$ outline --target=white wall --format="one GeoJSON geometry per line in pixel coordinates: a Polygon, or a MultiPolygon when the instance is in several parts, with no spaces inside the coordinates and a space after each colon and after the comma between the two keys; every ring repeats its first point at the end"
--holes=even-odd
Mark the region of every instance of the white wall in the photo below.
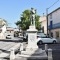
{"type": "MultiPolygon", "coordinates": [[[[52,23],[55,24],[60,23],[60,9],[55,10],[52,14],[52,18],[51,20],[50,17],[51,14],[49,14],[48,19],[48,25],[50,25],[50,21],[54,22],[52,23]]],[[[59,40],[60,38],[60,28],[57,28],[50,30],[53,34],[53,37],[56,38],[56,32],[59,32],[59,40]]],[[[55,26],[52,27],[54,28],[55,26]]]]}
{"type": "Polygon", "coordinates": [[[0,34],[0,39],[5,39],[6,37],[5,32],[6,34],[6,25],[2,26],[4,27],[1,27],[2,30],[0,34]]]}
{"type": "Polygon", "coordinates": [[[54,22],[52,23],[55,24],[60,22],[60,9],[52,13],[52,19],[51,19],[50,18],[50,14],[48,17],[48,25],[49,25],[51,20],[54,22]]]}
{"type": "Polygon", "coordinates": [[[2,28],[2,33],[5,33],[6,31],[6,26],[5,24],[2,28]]]}
{"type": "Polygon", "coordinates": [[[45,26],[44,27],[44,33],[47,34],[47,23],[46,16],[42,16],[42,18],[41,16],[39,22],[41,22],[41,27],[45,26]]]}

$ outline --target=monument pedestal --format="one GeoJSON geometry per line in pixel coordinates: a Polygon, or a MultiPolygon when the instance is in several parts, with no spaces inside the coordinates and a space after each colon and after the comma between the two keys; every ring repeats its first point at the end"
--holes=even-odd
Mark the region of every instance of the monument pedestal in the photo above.
{"type": "Polygon", "coordinates": [[[35,26],[29,26],[29,29],[27,30],[28,36],[28,44],[26,49],[30,49],[34,50],[38,49],[37,42],[37,29],[35,29],[35,26]]]}
{"type": "Polygon", "coordinates": [[[25,50],[27,51],[21,51],[21,54],[17,54],[18,57],[21,57],[33,59],[47,59],[47,55],[44,49],[43,51],[41,48],[38,48],[37,43],[37,29],[35,29],[35,26],[30,26],[28,30],[27,29],[28,37],[28,43],[26,49],[25,50]]]}
{"type": "Polygon", "coordinates": [[[35,22],[36,18],[35,20],[36,10],[32,8],[31,9],[31,19],[30,17],[31,21],[31,26],[30,24],[28,31],[27,29],[28,39],[28,44],[25,50],[27,51],[21,51],[21,54],[17,56],[23,57],[34,58],[40,59],[43,58],[45,58],[47,57],[46,51],[45,53],[45,50],[39,49],[37,45],[37,31],[38,31],[35,27],[35,22]]]}

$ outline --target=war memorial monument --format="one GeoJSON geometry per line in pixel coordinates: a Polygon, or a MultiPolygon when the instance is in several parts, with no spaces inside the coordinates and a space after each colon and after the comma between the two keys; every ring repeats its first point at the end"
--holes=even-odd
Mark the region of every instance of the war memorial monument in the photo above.
{"type": "MultiPolygon", "coordinates": [[[[25,49],[25,51],[23,50],[23,46],[22,46],[21,45],[20,52],[22,53],[18,54],[17,55],[17,56],[22,57],[26,57],[28,60],[28,58],[33,59],[43,59],[47,58],[47,54],[46,54],[45,50],[43,50],[40,48],[38,48],[37,43],[37,31],[38,31],[35,26],[35,20],[36,10],[33,8],[31,8],[31,25],[30,25],[28,30],[27,28],[28,38],[28,43],[25,49]]],[[[23,42],[22,44],[23,45],[23,42]]]]}

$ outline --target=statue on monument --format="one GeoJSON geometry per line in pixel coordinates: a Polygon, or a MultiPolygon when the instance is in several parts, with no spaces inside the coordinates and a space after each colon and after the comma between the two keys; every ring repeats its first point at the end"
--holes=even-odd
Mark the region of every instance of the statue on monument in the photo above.
{"type": "Polygon", "coordinates": [[[33,8],[31,8],[31,25],[35,26],[35,18],[36,10],[33,8]]]}

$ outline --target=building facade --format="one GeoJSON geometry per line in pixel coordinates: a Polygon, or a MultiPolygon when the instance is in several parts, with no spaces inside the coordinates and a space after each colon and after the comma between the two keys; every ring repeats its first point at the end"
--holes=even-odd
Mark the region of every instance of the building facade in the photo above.
{"type": "Polygon", "coordinates": [[[10,27],[6,27],[6,36],[9,35],[11,35],[12,38],[14,38],[14,28],[10,27]]]}
{"type": "Polygon", "coordinates": [[[47,34],[47,23],[46,16],[40,16],[39,22],[41,23],[41,29],[43,33],[47,34]]]}
{"type": "Polygon", "coordinates": [[[14,28],[14,37],[18,37],[19,35],[19,29],[18,28],[14,28]]]}
{"type": "Polygon", "coordinates": [[[5,36],[6,30],[6,21],[4,19],[0,18],[0,39],[6,39],[6,34],[5,36]]]}
{"type": "Polygon", "coordinates": [[[55,38],[60,39],[60,7],[56,9],[55,10],[48,14],[48,27],[50,36],[54,37],[55,38]]]}
{"type": "Polygon", "coordinates": [[[11,35],[13,39],[14,35],[14,28],[10,27],[7,27],[7,21],[6,23],[5,19],[0,18],[0,39],[6,39],[7,34],[8,35],[11,35]]]}

